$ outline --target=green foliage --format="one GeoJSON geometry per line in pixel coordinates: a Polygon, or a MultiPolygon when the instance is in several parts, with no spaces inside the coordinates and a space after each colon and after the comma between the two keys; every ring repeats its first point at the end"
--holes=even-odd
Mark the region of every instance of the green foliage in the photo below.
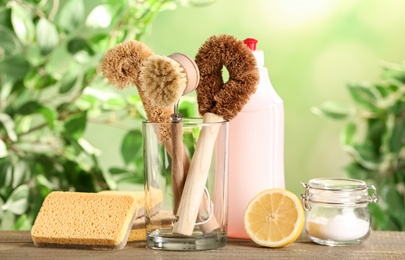
{"type": "Polygon", "coordinates": [[[30,229],[46,195],[54,190],[95,192],[106,189],[116,189],[119,182],[143,183],[142,146],[139,122],[145,119],[145,115],[140,98],[136,93],[127,95],[115,91],[98,73],[98,67],[105,52],[117,44],[129,39],[139,40],[157,13],[166,9],[173,9],[176,5],[175,1],[163,0],[99,0],[95,1],[75,0],[56,1],[46,0],[14,0],[0,2],[0,194],[0,229],[30,229]],[[98,156],[100,151],[89,143],[84,137],[88,121],[122,127],[124,120],[130,120],[132,126],[126,128],[127,133],[122,140],[121,153],[124,163],[122,167],[113,168],[106,172],[99,165],[98,156]]]}
{"type": "Polygon", "coordinates": [[[370,211],[373,217],[374,228],[381,230],[396,230],[405,231],[405,94],[405,63],[403,64],[389,65],[385,66],[382,81],[377,83],[349,84],[348,89],[355,105],[348,105],[336,104],[330,101],[313,110],[319,115],[334,119],[348,119],[347,123],[341,134],[341,142],[344,150],[351,155],[352,160],[346,167],[347,175],[352,178],[365,180],[369,183],[376,186],[380,199],[379,204],[370,204],[370,211]]]}

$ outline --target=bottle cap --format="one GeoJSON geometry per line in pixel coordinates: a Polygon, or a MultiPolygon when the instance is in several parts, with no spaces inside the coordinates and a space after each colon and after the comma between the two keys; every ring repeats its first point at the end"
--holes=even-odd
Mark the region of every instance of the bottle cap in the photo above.
{"type": "Polygon", "coordinates": [[[243,42],[253,53],[256,59],[258,67],[260,67],[264,66],[264,54],[262,50],[256,50],[256,46],[258,42],[259,41],[253,38],[246,38],[243,42]]]}
{"type": "Polygon", "coordinates": [[[250,50],[255,51],[256,49],[256,45],[258,41],[256,39],[252,38],[247,38],[242,42],[246,43],[244,44],[248,46],[246,47],[249,47],[250,50]]]}

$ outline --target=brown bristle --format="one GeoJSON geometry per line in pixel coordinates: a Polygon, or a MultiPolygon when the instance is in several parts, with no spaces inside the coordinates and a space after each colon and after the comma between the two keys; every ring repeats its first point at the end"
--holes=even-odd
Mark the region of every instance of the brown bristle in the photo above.
{"type": "Polygon", "coordinates": [[[101,68],[103,75],[107,78],[110,83],[120,89],[122,89],[132,85],[139,85],[139,79],[140,70],[144,61],[150,56],[154,54],[144,43],[134,40],[130,40],[117,45],[109,50],[108,50],[101,64],[101,68]]]}
{"type": "Polygon", "coordinates": [[[179,63],[168,57],[156,55],[151,55],[145,62],[140,74],[140,87],[144,93],[146,98],[155,106],[163,108],[173,106],[180,98],[186,86],[186,75],[179,63]]]}
{"type": "MultiPolygon", "coordinates": [[[[108,50],[101,64],[101,69],[103,74],[111,84],[120,89],[122,89],[132,85],[136,86],[144,106],[147,117],[150,122],[163,123],[168,123],[170,120],[170,116],[173,112],[173,107],[163,109],[152,104],[150,100],[145,97],[145,94],[140,87],[141,83],[139,77],[143,64],[150,56],[154,55],[153,51],[143,43],[135,40],[129,40],[114,47],[108,50]]],[[[163,142],[170,138],[170,132],[167,126],[163,126],[159,131],[160,140],[163,142]]]]}
{"type": "Polygon", "coordinates": [[[216,35],[210,37],[200,48],[196,56],[196,63],[200,71],[200,81],[196,91],[200,114],[204,115],[207,111],[222,116],[225,120],[229,120],[237,115],[249,100],[251,95],[256,91],[259,80],[259,72],[257,66],[256,60],[250,49],[241,41],[230,35],[216,35]],[[229,80],[224,84],[221,72],[224,65],[229,73],[229,80]]]}

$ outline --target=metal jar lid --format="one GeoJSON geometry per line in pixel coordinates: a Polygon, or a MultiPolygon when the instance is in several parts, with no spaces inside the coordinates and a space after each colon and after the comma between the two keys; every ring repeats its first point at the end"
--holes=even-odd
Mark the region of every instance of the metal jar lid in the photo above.
{"type": "Polygon", "coordinates": [[[353,206],[368,203],[374,203],[378,202],[378,195],[376,189],[373,185],[367,185],[364,181],[360,180],[344,178],[317,178],[309,180],[308,184],[301,183],[305,190],[305,193],[301,195],[302,202],[305,210],[310,210],[310,203],[353,206]],[[372,190],[372,196],[369,195],[369,190],[372,190]]]}

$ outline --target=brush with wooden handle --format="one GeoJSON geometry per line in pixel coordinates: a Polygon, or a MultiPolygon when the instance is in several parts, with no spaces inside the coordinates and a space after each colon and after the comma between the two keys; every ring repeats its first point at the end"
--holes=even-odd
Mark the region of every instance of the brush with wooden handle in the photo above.
{"type": "MultiPolygon", "coordinates": [[[[174,105],[174,112],[170,118],[171,124],[170,124],[172,139],[173,156],[172,157],[172,171],[174,182],[173,180],[174,198],[173,212],[176,216],[187,173],[189,169],[189,160],[182,139],[183,134],[182,127],[183,118],[178,109],[180,97],[176,97],[177,101],[174,105]]],[[[185,88],[180,88],[184,90],[181,95],[185,95],[195,90],[198,85],[199,79],[199,71],[195,62],[189,56],[179,53],[175,53],[167,56],[179,63],[185,72],[187,81],[185,88]]]]}
{"type": "Polygon", "coordinates": [[[190,59],[184,54],[177,53],[169,56],[169,57],[157,55],[153,55],[146,60],[140,74],[141,88],[145,95],[153,105],[163,108],[169,107],[173,107],[173,112],[170,116],[171,148],[172,168],[171,167],[172,179],[172,186],[174,197],[174,204],[173,208],[174,214],[176,214],[184,184],[185,176],[189,167],[189,160],[182,141],[182,116],[178,111],[178,105],[181,96],[189,93],[195,89],[198,84],[199,76],[198,69],[194,62],[190,65],[190,59]]]}
{"type": "Polygon", "coordinates": [[[199,108],[199,112],[203,115],[203,123],[211,123],[203,128],[198,139],[194,155],[191,161],[189,170],[180,203],[178,213],[178,221],[174,224],[173,232],[181,235],[190,236],[194,230],[195,222],[198,212],[201,199],[203,196],[206,183],[217,136],[220,129],[220,123],[235,117],[249,100],[251,95],[255,92],[259,81],[259,73],[256,65],[256,61],[253,55],[243,42],[229,35],[211,36],[202,46],[199,50],[196,57],[196,62],[200,70],[200,80],[197,90],[197,95],[199,108]],[[224,65],[229,71],[229,81],[223,84],[222,74],[221,70],[224,65]]]}
{"type": "MultiPolygon", "coordinates": [[[[197,87],[199,80],[199,71],[195,62],[189,56],[179,53],[174,53],[167,57],[156,55],[149,57],[145,63],[140,76],[141,82],[141,87],[147,97],[153,105],[165,107],[170,106],[174,106],[174,113],[170,116],[171,125],[170,123],[172,146],[172,170],[172,185],[174,197],[173,213],[176,215],[190,163],[186,150],[182,141],[182,116],[178,111],[178,104],[181,96],[189,93],[197,87]]],[[[219,226],[215,217],[211,217],[209,221],[205,221],[202,225],[202,229],[209,232],[215,229],[219,226]]],[[[206,197],[202,197],[199,209],[200,215],[206,215],[210,208],[210,200],[206,197]]]]}
{"type": "MultiPolygon", "coordinates": [[[[179,53],[175,53],[168,56],[178,62],[184,69],[187,75],[187,86],[182,95],[186,95],[197,88],[199,82],[200,76],[198,67],[194,60],[186,55],[179,53]]],[[[211,217],[207,220],[202,217],[208,214],[211,210],[211,202],[207,196],[203,196],[199,207],[198,216],[196,220],[198,222],[204,222],[200,227],[203,232],[207,233],[219,227],[219,225],[216,219],[215,215],[211,215],[211,217]]],[[[174,151],[178,148],[183,151],[176,153],[180,154],[185,151],[182,141],[182,130],[181,119],[179,120],[173,119],[174,116],[176,118],[182,115],[176,114],[176,113],[178,103],[174,108],[175,112],[171,117],[171,127],[173,150],[173,159],[175,153],[174,151]],[[176,138],[173,136],[176,132],[176,138]]],[[[180,184],[177,186],[181,188],[178,192],[179,197],[175,200],[174,209],[174,214],[177,214],[177,211],[183,191],[187,174],[189,170],[190,164],[188,157],[183,156],[184,174],[180,184]]],[[[177,166],[172,166],[178,168],[181,164],[177,162],[177,166]]]]}
{"type": "MultiPolygon", "coordinates": [[[[115,46],[107,51],[101,63],[101,69],[104,76],[109,82],[118,89],[124,89],[130,86],[136,86],[145,110],[147,117],[150,122],[161,123],[170,123],[170,116],[173,112],[173,106],[164,107],[164,108],[152,104],[150,99],[146,98],[143,90],[141,87],[140,73],[146,60],[150,57],[154,55],[154,52],[142,42],[134,40],[129,40],[115,46]]],[[[161,127],[157,132],[159,139],[165,145],[170,155],[171,153],[170,129],[167,127],[161,127]]]]}

